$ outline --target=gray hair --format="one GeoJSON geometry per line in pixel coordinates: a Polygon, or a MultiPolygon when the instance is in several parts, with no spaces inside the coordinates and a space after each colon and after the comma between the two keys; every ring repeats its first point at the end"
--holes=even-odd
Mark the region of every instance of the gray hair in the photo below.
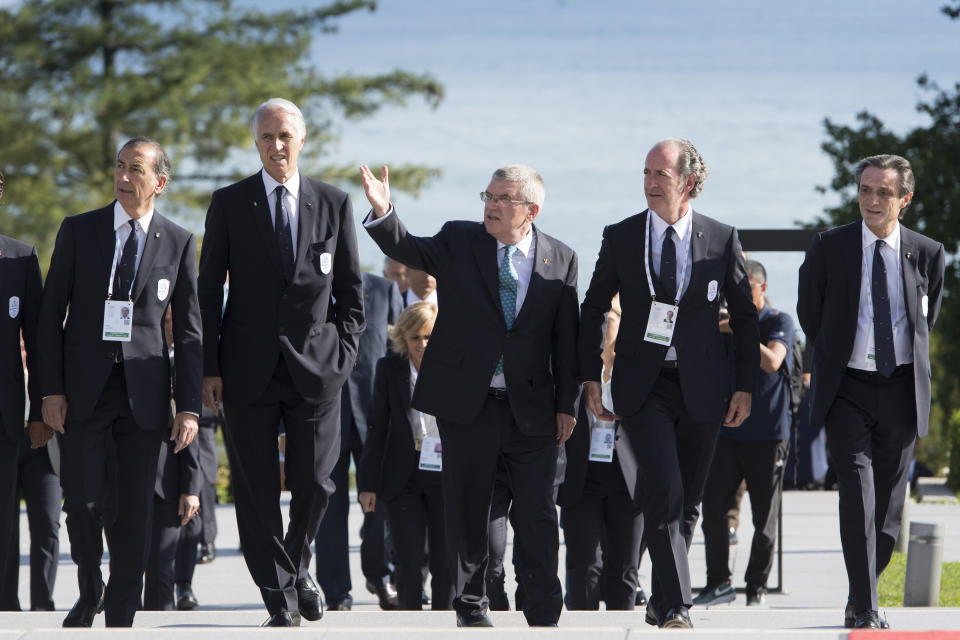
{"type": "Polygon", "coordinates": [[[706,164],[696,147],[689,140],[681,138],[667,138],[658,142],[655,146],[661,146],[667,144],[677,145],[679,153],[677,165],[677,169],[680,179],[684,180],[691,174],[695,175],[696,179],[690,193],[690,198],[695,198],[702,192],[704,183],[709,174],[706,164]]]}
{"type": "Polygon", "coordinates": [[[129,147],[148,146],[153,147],[155,154],[153,169],[158,177],[165,177],[167,186],[170,182],[171,166],[170,159],[165,151],[157,141],[145,136],[137,136],[130,139],[122,145],[117,154],[118,160],[121,153],[129,147]]]}
{"type": "Polygon", "coordinates": [[[759,262],[755,260],[745,260],[745,270],[749,279],[762,284],[767,282],[767,274],[764,266],[759,262]]]}
{"type": "Polygon", "coordinates": [[[281,98],[271,98],[260,105],[255,112],[252,118],[250,128],[252,136],[256,139],[260,120],[265,113],[269,111],[276,110],[280,111],[292,117],[298,130],[300,137],[305,137],[306,133],[305,121],[301,111],[294,102],[281,98]]]}
{"type": "Polygon", "coordinates": [[[909,161],[900,156],[891,154],[882,154],[864,158],[855,166],[855,178],[857,187],[859,190],[862,175],[866,168],[871,167],[882,169],[894,169],[898,175],[898,196],[903,197],[914,191],[915,185],[914,175],[909,161]]]}
{"type": "Polygon", "coordinates": [[[528,166],[515,164],[516,165],[507,165],[496,170],[493,174],[492,179],[520,184],[520,195],[525,201],[542,206],[545,199],[545,189],[543,179],[536,170],[528,166]]]}

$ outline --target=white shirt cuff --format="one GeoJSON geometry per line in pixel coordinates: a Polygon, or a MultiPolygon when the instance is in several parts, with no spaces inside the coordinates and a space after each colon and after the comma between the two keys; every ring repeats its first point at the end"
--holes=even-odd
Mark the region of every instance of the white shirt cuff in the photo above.
{"type": "Polygon", "coordinates": [[[364,219],[362,224],[366,228],[370,228],[379,224],[388,217],[393,214],[394,210],[392,203],[391,203],[390,207],[384,215],[378,218],[373,218],[374,212],[372,208],[364,219]]]}

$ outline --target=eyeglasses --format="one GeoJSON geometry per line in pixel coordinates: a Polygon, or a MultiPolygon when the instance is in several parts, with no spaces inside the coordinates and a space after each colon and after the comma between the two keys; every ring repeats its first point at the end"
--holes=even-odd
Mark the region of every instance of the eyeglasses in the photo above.
{"type": "Polygon", "coordinates": [[[514,205],[525,204],[533,204],[528,201],[510,199],[508,195],[494,195],[486,191],[484,191],[479,194],[482,202],[492,202],[498,204],[510,204],[514,205]]]}

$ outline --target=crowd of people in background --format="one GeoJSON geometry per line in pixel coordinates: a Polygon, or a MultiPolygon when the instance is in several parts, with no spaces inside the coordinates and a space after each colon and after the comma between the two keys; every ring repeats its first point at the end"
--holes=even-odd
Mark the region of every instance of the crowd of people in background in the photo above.
{"type": "Polygon", "coordinates": [[[498,168],[481,194],[482,221],[448,221],[432,237],[409,234],[390,196],[389,170],[360,169],[369,210],[359,221],[385,255],[381,277],[360,270],[353,205],[345,192],[299,173],[307,126],[297,105],[277,97],[259,105],[250,122],[262,169],[212,194],[198,266],[194,236],[154,208],[171,175],[171,162],[158,142],[132,137],[117,152],[113,203],[63,220],[44,282],[36,249],[0,235],[0,297],[9,307],[0,326],[0,608],[18,611],[19,500],[26,500],[31,537],[30,610],[53,610],[61,499],[80,593],[62,625],[88,628],[102,611],[107,626],[131,626],[138,609],[195,609],[194,566],[216,559],[217,428],[224,436],[243,558],[268,612],[264,626],[287,627],[353,607],[348,538],[351,463],[363,519],[360,559],[366,588],[385,610],[454,609],[457,627],[492,627],[487,611],[510,608],[504,565],[512,561],[517,581],[514,603],[531,626],[557,626],[562,608],[628,610],[645,604],[645,622],[663,628],[692,628],[691,609],[735,600],[728,550],[743,490],[749,493],[754,531],[745,577],[747,606],[765,606],[791,438],[805,449],[822,425],[839,494],[840,532],[850,592],[842,620],[847,627],[888,628],[878,606],[877,578],[889,561],[899,528],[913,446],[927,431],[930,401],[929,336],[941,305],[944,246],[900,224],[915,187],[910,163],[897,155],[868,156],[854,168],[862,220],[816,234],[800,270],[798,318],[808,344],[804,369],[792,314],[772,306],[766,268],[743,253],[736,229],[692,209],[708,178],[707,164],[690,141],[671,137],[652,145],[639,178],[647,208],[603,229],[601,247],[582,304],[577,291],[578,257],[540,227],[546,187],[538,171],[520,164],[498,168]],[[694,597],[687,554],[701,515],[707,561],[706,587],[694,597]],[[649,594],[640,583],[638,568],[645,553],[650,559],[649,594]],[[108,583],[100,572],[105,537],[110,553],[108,583]],[[281,489],[290,491],[287,527],[281,513],[281,489]],[[563,527],[567,574],[557,572],[563,527]],[[513,531],[512,557],[506,558],[508,525],[513,531]]]}

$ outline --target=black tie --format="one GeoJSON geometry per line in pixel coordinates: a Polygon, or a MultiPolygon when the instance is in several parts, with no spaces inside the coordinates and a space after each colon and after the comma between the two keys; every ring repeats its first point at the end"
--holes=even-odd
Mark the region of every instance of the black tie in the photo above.
{"type": "Polygon", "coordinates": [[[872,277],[872,294],[875,352],[877,370],[885,377],[889,377],[893,372],[896,366],[896,359],[894,346],[890,306],[890,301],[887,288],[887,274],[886,267],[881,254],[881,248],[884,244],[884,240],[877,240],[875,244],[872,277]]]}
{"type": "Polygon", "coordinates": [[[292,234],[288,215],[283,206],[283,196],[286,190],[284,186],[280,185],[276,189],[275,226],[275,234],[280,254],[282,266],[285,278],[288,283],[292,281],[294,273],[294,261],[292,234]]]}
{"type": "Polygon", "coordinates": [[[131,295],[131,290],[136,269],[136,259],[138,251],[138,243],[136,235],[137,223],[132,218],[129,222],[131,229],[123,248],[120,261],[117,268],[114,286],[114,298],[126,298],[131,295]]]}
{"type": "Polygon", "coordinates": [[[659,277],[662,284],[671,303],[676,300],[677,294],[676,265],[676,247],[673,239],[675,232],[673,226],[668,226],[662,245],[659,277]]]}

